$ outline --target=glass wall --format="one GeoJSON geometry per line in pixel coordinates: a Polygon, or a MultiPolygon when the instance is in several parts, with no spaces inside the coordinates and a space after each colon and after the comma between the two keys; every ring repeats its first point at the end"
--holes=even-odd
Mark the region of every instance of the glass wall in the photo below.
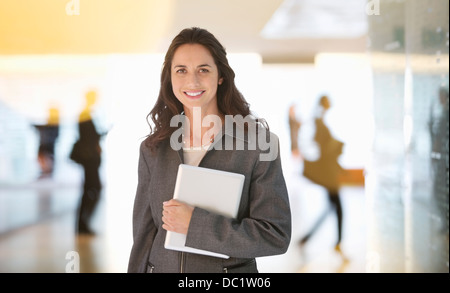
{"type": "Polygon", "coordinates": [[[379,13],[369,16],[369,44],[373,75],[374,136],[372,157],[366,180],[370,215],[368,230],[369,234],[367,262],[367,270],[374,272],[449,272],[448,211],[449,187],[448,159],[449,95],[448,57],[449,51],[449,2],[444,0],[413,0],[399,1],[379,0],[379,13]]]}

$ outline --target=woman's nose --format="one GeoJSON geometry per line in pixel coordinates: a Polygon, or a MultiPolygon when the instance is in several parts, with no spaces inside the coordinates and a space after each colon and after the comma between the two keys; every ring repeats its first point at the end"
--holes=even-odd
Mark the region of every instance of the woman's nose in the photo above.
{"type": "Polygon", "coordinates": [[[197,73],[190,73],[192,74],[188,74],[188,78],[187,85],[190,87],[194,88],[200,85],[200,82],[199,77],[197,73]]]}

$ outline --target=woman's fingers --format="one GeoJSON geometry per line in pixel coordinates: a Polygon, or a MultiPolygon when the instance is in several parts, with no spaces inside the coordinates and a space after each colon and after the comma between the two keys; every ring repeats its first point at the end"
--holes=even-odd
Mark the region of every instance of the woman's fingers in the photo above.
{"type": "Polygon", "coordinates": [[[185,234],[187,234],[188,229],[193,210],[194,208],[186,204],[177,201],[173,199],[163,203],[163,217],[162,215],[163,226],[162,227],[167,230],[185,234]]]}

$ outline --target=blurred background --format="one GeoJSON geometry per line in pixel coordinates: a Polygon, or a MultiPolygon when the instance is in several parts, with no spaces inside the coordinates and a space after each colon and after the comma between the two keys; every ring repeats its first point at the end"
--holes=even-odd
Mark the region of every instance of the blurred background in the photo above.
{"type": "Polygon", "coordinates": [[[79,256],[80,272],[126,272],[132,242],[131,217],[136,186],[139,144],[149,132],[146,118],[157,98],[164,54],[174,36],[185,27],[197,26],[210,30],[226,48],[230,63],[236,74],[236,83],[256,114],[266,119],[272,131],[280,137],[280,152],[293,215],[293,236],[287,254],[258,259],[259,271],[265,272],[315,273],[378,272],[449,272],[448,208],[449,190],[448,156],[449,22],[449,2],[445,0],[163,0],[0,0],[0,272],[67,272],[79,256]],[[337,235],[336,218],[330,213],[317,232],[305,246],[298,242],[328,206],[326,190],[303,176],[304,160],[317,160],[318,152],[314,137],[314,121],[318,99],[327,94],[331,105],[325,121],[334,137],[345,145],[338,161],[346,172],[340,177],[343,226],[341,250],[334,249],[337,235]],[[75,231],[76,212],[82,193],[83,170],[68,157],[78,136],[78,120],[85,103],[85,94],[93,91],[97,94],[92,116],[98,131],[105,133],[100,142],[103,151],[100,173],[103,189],[95,217],[95,236],[76,236],[75,231]],[[42,156],[43,129],[55,129],[51,156],[42,156]],[[293,137],[289,120],[290,113],[299,123],[293,137]],[[291,151],[293,142],[297,145],[300,156],[291,151]]]}

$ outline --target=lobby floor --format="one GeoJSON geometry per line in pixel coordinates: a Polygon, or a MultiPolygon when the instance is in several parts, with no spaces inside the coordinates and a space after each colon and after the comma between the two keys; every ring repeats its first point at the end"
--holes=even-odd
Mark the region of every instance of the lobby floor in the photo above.
{"type": "MultiPolygon", "coordinates": [[[[79,271],[87,273],[119,273],[126,272],[131,243],[131,213],[134,194],[124,196],[119,188],[112,188],[106,183],[103,196],[96,213],[94,229],[98,232],[96,236],[78,236],[74,235],[75,210],[80,192],[78,185],[54,186],[51,182],[46,185],[42,183],[24,187],[1,188],[0,198],[4,204],[3,208],[9,207],[8,218],[2,217],[3,231],[0,235],[0,273],[61,273],[78,269],[72,265],[79,257],[79,271]],[[26,200],[30,205],[27,209],[26,200]]],[[[343,187],[341,193],[341,199],[344,211],[344,223],[342,247],[343,256],[336,252],[333,247],[337,236],[335,215],[329,214],[318,231],[305,246],[300,247],[298,241],[325,209],[327,205],[325,194],[321,187],[315,185],[300,176],[296,167],[288,166],[284,169],[291,203],[293,225],[292,242],[286,254],[257,259],[259,271],[265,273],[356,273],[365,272],[366,243],[365,206],[364,187],[353,186],[343,187]]]]}

